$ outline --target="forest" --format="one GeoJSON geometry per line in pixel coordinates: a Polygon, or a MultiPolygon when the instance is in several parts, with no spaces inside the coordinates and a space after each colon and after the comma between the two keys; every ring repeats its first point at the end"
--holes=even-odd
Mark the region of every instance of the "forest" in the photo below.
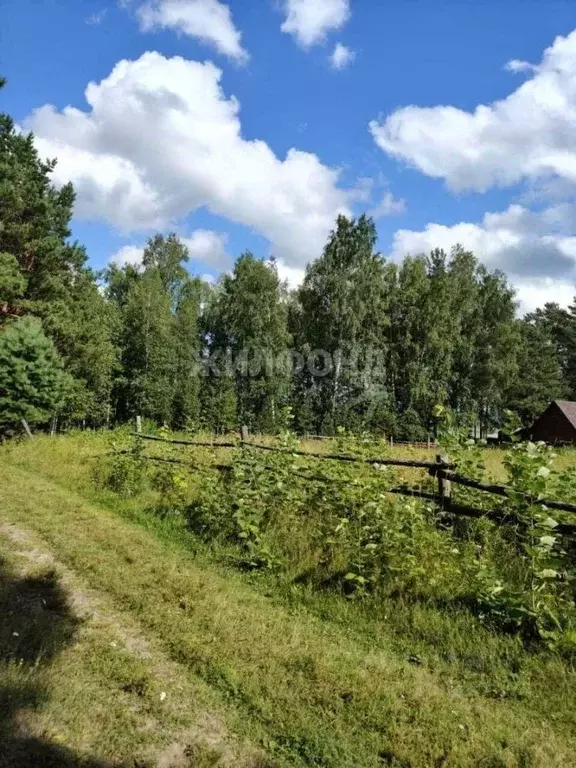
{"type": "Polygon", "coordinates": [[[243,252],[230,271],[212,285],[187,271],[188,251],[175,233],[158,233],[149,239],[140,266],[110,264],[103,271],[90,268],[86,248],[70,239],[75,194],[71,184],[58,189],[50,181],[55,162],[39,157],[32,135],[23,135],[6,113],[0,119],[0,429],[5,435],[19,429],[22,418],[37,428],[101,427],[119,425],[138,415],[173,428],[225,432],[246,423],[253,432],[274,433],[288,426],[299,433],[333,434],[340,428],[356,432],[371,431],[405,440],[420,440],[434,433],[438,405],[450,409],[459,425],[476,425],[483,435],[501,424],[509,410],[527,424],[555,397],[576,398],[576,305],[567,310],[552,303],[519,318],[514,292],[505,274],[484,268],[479,257],[456,244],[449,254],[439,250],[407,257],[398,265],[376,251],[377,235],[373,220],[363,215],[355,219],[339,216],[322,253],[307,268],[301,287],[291,291],[279,278],[274,259],[243,252]]]}

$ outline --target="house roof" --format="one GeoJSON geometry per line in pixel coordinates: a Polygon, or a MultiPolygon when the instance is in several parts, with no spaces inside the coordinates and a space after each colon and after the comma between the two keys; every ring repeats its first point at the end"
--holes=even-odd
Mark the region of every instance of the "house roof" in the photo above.
{"type": "Polygon", "coordinates": [[[575,429],[576,429],[576,401],[555,400],[554,402],[575,429]]]}

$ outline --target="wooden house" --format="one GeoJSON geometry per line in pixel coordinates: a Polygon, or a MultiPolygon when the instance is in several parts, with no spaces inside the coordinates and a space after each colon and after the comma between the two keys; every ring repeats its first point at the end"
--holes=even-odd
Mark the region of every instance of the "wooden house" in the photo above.
{"type": "Polygon", "coordinates": [[[576,443],[576,401],[554,400],[545,410],[532,426],[522,430],[523,437],[536,442],[541,441],[551,444],[561,444],[576,443]]]}

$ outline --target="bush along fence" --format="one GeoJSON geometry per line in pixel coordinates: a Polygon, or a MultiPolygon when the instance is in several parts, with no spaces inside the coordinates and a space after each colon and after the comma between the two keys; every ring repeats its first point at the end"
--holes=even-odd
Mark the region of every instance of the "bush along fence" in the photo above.
{"type": "Polygon", "coordinates": [[[250,436],[245,428],[237,439],[215,440],[187,439],[160,434],[131,433],[132,445],[116,446],[114,461],[106,461],[106,486],[126,495],[136,495],[147,487],[156,492],[153,512],[181,520],[183,527],[228,561],[249,569],[271,569],[291,585],[304,584],[317,589],[334,588],[347,597],[410,595],[444,604],[472,606],[481,619],[557,647],[576,646],[576,611],[574,600],[576,549],[576,478],[573,472],[553,470],[554,450],[542,444],[516,443],[503,453],[502,464],[507,476],[506,485],[487,482],[484,461],[492,461],[492,454],[464,435],[445,435],[435,458],[395,457],[372,441],[341,436],[320,451],[307,449],[290,433],[274,439],[250,436]]]}
{"type": "MultiPolygon", "coordinates": [[[[239,441],[207,441],[180,439],[144,434],[140,431],[132,433],[136,439],[180,446],[192,446],[215,449],[228,449],[249,448],[253,450],[331,461],[366,464],[376,468],[387,466],[425,469],[429,475],[437,479],[437,489],[435,493],[426,492],[406,485],[381,489],[388,493],[425,499],[437,503],[444,513],[472,517],[486,517],[496,522],[515,524],[519,522],[517,516],[510,512],[468,506],[454,501],[452,495],[452,485],[458,485],[511,500],[517,499],[518,495],[525,497],[526,502],[553,510],[576,513],[576,504],[533,495],[528,492],[524,493],[508,486],[481,482],[457,473],[455,464],[444,454],[436,454],[435,461],[386,457],[367,457],[336,453],[306,451],[292,447],[286,448],[249,441],[247,427],[242,427],[239,441]]],[[[142,458],[146,460],[200,467],[197,463],[187,460],[141,454],[142,458]]],[[[554,528],[557,533],[576,536],[576,523],[560,523],[554,528]]],[[[334,478],[295,472],[295,476],[309,480],[330,483],[336,482],[334,478]]],[[[232,468],[232,464],[211,464],[212,469],[227,470],[232,468]]]]}

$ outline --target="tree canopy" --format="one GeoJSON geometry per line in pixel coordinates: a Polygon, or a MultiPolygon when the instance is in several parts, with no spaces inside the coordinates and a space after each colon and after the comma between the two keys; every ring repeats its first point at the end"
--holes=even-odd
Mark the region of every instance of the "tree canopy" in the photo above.
{"type": "Polygon", "coordinates": [[[576,398],[576,304],[566,310],[552,303],[519,319],[513,290],[504,274],[486,269],[474,254],[456,245],[449,254],[438,249],[393,263],[376,250],[377,234],[373,220],[339,216],[322,252],[307,268],[301,287],[291,292],[281,280],[274,259],[242,253],[230,272],[211,285],[190,273],[188,249],[176,233],[158,233],[149,239],[140,265],[110,266],[100,274],[89,268],[85,248],[70,239],[75,192],[70,184],[57,189],[50,179],[56,162],[39,158],[32,135],[21,134],[8,114],[0,114],[0,421],[4,429],[24,418],[39,425],[58,417],[61,424],[112,425],[140,416],[181,429],[205,428],[223,432],[244,423],[258,431],[276,431],[291,425],[302,432],[333,432],[339,428],[373,430],[413,440],[433,433],[437,405],[450,408],[458,421],[487,431],[501,423],[506,409],[513,409],[527,424],[555,397],[576,398]]]}

